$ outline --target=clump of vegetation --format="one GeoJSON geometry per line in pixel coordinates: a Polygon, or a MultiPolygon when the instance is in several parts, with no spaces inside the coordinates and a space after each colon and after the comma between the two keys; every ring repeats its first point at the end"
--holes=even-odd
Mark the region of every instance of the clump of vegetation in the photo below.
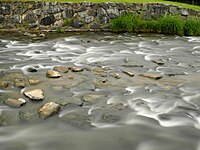
{"type": "Polygon", "coordinates": [[[179,17],[181,16],[167,16],[160,18],[158,21],[160,24],[161,33],[165,34],[174,35],[183,35],[184,21],[179,17]]]}
{"type": "Polygon", "coordinates": [[[64,33],[66,31],[61,27],[59,27],[55,30],[59,33],[64,33]]]}
{"type": "Polygon", "coordinates": [[[68,19],[64,20],[64,25],[66,26],[70,26],[72,24],[72,20],[71,19],[68,19]]]}
{"type": "Polygon", "coordinates": [[[171,35],[189,35],[196,36],[200,35],[200,20],[199,20],[192,18],[191,18],[187,20],[182,19],[180,16],[164,16],[156,20],[143,20],[142,17],[134,14],[126,14],[112,20],[111,23],[111,29],[114,31],[125,31],[132,32],[155,33],[161,33],[171,35]]]}
{"type": "Polygon", "coordinates": [[[111,27],[114,31],[116,30],[117,32],[120,28],[120,31],[127,31],[132,32],[130,31],[137,32],[139,29],[139,27],[141,23],[141,17],[138,16],[134,14],[127,14],[123,15],[117,18],[118,19],[113,19],[112,22],[111,27]]]}
{"type": "Polygon", "coordinates": [[[149,33],[160,33],[160,25],[158,21],[152,20],[145,20],[147,21],[143,21],[140,27],[140,32],[149,33]]]}
{"type": "Polygon", "coordinates": [[[200,20],[199,20],[195,18],[188,18],[190,19],[186,20],[184,27],[184,35],[193,36],[199,36],[200,34],[200,20]]]}

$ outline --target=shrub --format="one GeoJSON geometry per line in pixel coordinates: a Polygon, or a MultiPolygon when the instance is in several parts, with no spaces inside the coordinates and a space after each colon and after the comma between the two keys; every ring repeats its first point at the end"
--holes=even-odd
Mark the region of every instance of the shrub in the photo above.
{"type": "Polygon", "coordinates": [[[184,35],[189,36],[199,36],[200,34],[200,20],[198,20],[194,18],[188,18],[190,19],[186,20],[184,27],[184,35]]]}
{"type": "Polygon", "coordinates": [[[160,26],[161,32],[161,33],[165,34],[174,35],[183,35],[184,21],[178,16],[166,16],[159,19],[160,26]]]}

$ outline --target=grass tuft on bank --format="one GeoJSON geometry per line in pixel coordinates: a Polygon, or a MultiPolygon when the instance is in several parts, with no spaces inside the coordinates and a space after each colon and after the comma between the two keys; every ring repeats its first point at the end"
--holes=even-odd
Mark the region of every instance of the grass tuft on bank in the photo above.
{"type": "Polygon", "coordinates": [[[198,20],[194,18],[189,18],[186,20],[183,19],[179,16],[165,16],[160,18],[156,20],[143,20],[141,16],[134,14],[126,14],[121,16],[120,16],[112,20],[111,21],[111,30],[115,32],[126,32],[147,33],[160,33],[168,35],[178,35],[183,36],[181,35],[190,36],[199,36],[200,34],[200,20],[198,20]]]}

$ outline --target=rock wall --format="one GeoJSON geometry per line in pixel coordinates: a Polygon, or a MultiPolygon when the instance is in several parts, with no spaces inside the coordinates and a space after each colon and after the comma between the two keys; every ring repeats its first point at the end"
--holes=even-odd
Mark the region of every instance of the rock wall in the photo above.
{"type": "Polygon", "coordinates": [[[144,19],[154,19],[159,17],[162,15],[180,15],[184,17],[191,16],[200,16],[200,12],[171,5],[155,3],[110,3],[112,2],[104,3],[98,3],[84,2],[80,3],[62,2],[64,3],[56,2],[15,2],[0,2],[0,29],[4,29],[8,30],[13,29],[19,29],[36,30],[63,31],[86,31],[105,30],[109,30],[109,24],[112,19],[122,14],[128,13],[132,13],[141,14],[144,19]]]}

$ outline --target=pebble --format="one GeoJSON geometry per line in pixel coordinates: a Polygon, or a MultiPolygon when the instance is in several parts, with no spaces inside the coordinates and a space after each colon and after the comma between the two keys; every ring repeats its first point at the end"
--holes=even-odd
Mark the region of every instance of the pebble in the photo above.
{"type": "Polygon", "coordinates": [[[57,113],[58,113],[61,107],[60,105],[54,102],[49,102],[45,104],[38,110],[38,111],[40,118],[44,119],[57,113]]]}
{"type": "Polygon", "coordinates": [[[159,74],[147,73],[143,73],[141,74],[140,75],[140,76],[148,78],[157,80],[162,78],[163,77],[159,74]]]}
{"type": "Polygon", "coordinates": [[[47,77],[50,78],[60,78],[62,75],[57,71],[52,70],[48,70],[46,74],[47,77]]]}
{"type": "Polygon", "coordinates": [[[42,90],[40,89],[33,89],[35,90],[25,91],[24,94],[26,96],[32,100],[34,100],[39,101],[44,99],[44,95],[42,90]]]}
{"type": "Polygon", "coordinates": [[[26,104],[26,100],[25,100],[21,98],[16,99],[10,98],[9,98],[3,102],[5,103],[5,104],[11,107],[19,107],[25,104],[26,104]]]}
{"type": "Polygon", "coordinates": [[[33,85],[37,84],[41,82],[41,80],[34,79],[30,79],[28,80],[31,85],[33,85]]]}
{"type": "Polygon", "coordinates": [[[72,67],[71,70],[73,72],[81,72],[85,69],[78,67],[72,67]]]}
{"type": "Polygon", "coordinates": [[[121,78],[119,74],[118,73],[114,73],[113,75],[112,73],[112,77],[117,78],[115,79],[120,79],[121,78]]]}
{"type": "Polygon", "coordinates": [[[108,68],[96,67],[98,68],[93,68],[92,71],[100,73],[105,72],[109,70],[109,68],[108,68]]]}

